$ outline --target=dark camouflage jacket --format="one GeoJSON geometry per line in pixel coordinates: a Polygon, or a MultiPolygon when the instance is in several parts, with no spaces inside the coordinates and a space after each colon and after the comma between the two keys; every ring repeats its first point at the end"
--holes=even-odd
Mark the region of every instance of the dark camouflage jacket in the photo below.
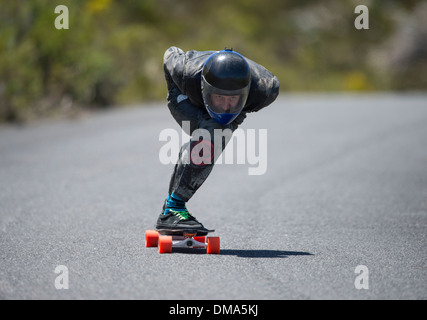
{"type": "MultiPolygon", "coordinates": [[[[216,51],[191,51],[185,52],[176,47],[171,47],[164,53],[164,71],[169,90],[175,84],[181,92],[188,97],[192,104],[204,109],[204,105],[201,90],[201,72],[204,64],[208,57],[216,51]]],[[[279,91],[279,81],[272,73],[262,66],[246,58],[251,70],[251,85],[249,95],[243,111],[245,113],[258,111],[274,102],[278,95],[279,91]]]]}

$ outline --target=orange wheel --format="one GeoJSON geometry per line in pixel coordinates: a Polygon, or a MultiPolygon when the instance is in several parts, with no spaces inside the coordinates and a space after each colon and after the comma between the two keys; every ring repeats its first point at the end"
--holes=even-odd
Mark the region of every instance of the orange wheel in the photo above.
{"type": "Polygon", "coordinates": [[[207,254],[219,254],[220,252],[220,238],[218,237],[207,237],[207,254]]]}
{"type": "Polygon", "coordinates": [[[172,251],[172,236],[159,236],[159,241],[158,245],[159,249],[159,253],[171,253],[172,251]]]}
{"type": "Polygon", "coordinates": [[[195,239],[193,240],[203,243],[205,243],[205,237],[203,236],[197,236],[193,238],[195,239]]]}
{"type": "Polygon", "coordinates": [[[158,245],[158,241],[159,235],[157,231],[153,230],[146,230],[145,237],[146,248],[147,247],[157,247],[158,245]]]}

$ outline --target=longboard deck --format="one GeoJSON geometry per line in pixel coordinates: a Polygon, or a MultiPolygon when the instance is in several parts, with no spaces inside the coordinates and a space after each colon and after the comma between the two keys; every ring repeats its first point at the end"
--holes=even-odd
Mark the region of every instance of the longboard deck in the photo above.
{"type": "Polygon", "coordinates": [[[197,230],[193,230],[189,229],[187,230],[161,229],[156,229],[156,231],[158,231],[160,235],[177,236],[184,236],[188,235],[199,236],[205,236],[210,233],[216,231],[214,230],[203,229],[197,230]]]}

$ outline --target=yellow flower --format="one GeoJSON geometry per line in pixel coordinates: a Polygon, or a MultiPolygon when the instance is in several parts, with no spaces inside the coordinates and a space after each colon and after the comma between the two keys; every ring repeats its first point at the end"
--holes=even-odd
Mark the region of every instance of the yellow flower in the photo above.
{"type": "Polygon", "coordinates": [[[88,12],[92,13],[96,13],[107,9],[109,8],[111,4],[111,0],[92,0],[88,2],[87,3],[86,8],[88,12]]]}

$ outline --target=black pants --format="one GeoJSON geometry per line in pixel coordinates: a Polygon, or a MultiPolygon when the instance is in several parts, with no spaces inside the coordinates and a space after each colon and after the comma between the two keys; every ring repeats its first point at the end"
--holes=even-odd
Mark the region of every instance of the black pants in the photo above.
{"type": "Polygon", "coordinates": [[[194,195],[204,182],[212,171],[215,161],[220,155],[231,138],[232,134],[243,121],[246,116],[243,112],[231,123],[227,125],[222,125],[218,123],[210,117],[206,109],[193,105],[187,97],[181,94],[180,90],[175,86],[171,86],[168,95],[168,107],[172,115],[177,122],[186,133],[191,136],[191,140],[182,146],[180,150],[179,158],[172,174],[169,187],[169,194],[173,193],[186,202],[194,195]],[[214,139],[215,135],[215,129],[220,129],[216,132],[222,132],[221,139],[222,141],[215,143],[214,139]],[[207,150],[211,148],[210,154],[203,154],[203,150],[207,150]],[[204,132],[209,132],[209,135],[199,135],[204,132]],[[205,137],[210,137],[209,141],[205,137]],[[204,129],[205,131],[197,129],[204,129]]]}

